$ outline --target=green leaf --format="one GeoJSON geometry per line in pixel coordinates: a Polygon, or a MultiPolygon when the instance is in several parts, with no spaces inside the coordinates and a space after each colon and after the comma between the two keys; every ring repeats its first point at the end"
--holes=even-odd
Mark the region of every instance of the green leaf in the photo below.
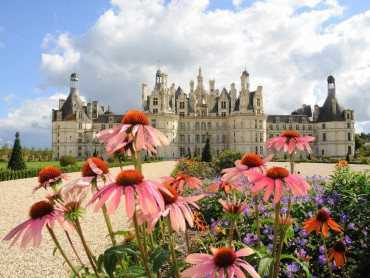
{"type": "MultiPolygon", "coordinates": [[[[274,219],[270,219],[269,218],[265,219],[260,219],[259,223],[274,223],[274,219]]],[[[256,226],[256,222],[254,222],[251,226],[251,233],[253,234],[255,230],[257,225],[256,226]]]]}
{"type": "Polygon", "coordinates": [[[291,255],[287,254],[281,254],[281,260],[286,259],[291,259],[297,262],[303,269],[306,273],[307,278],[311,278],[311,275],[308,268],[308,263],[305,261],[300,260],[297,258],[291,255]]]}
{"type": "Polygon", "coordinates": [[[117,263],[118,263],[116,254],[123,254],[128,253],[135,254],[139,256],[140,256],[140,253],[137,248],[124,244],[123,245],[112,247],[106,250],[105,249],[103,263],[104,261],[104,267],[109,276],[109,277],[113,277],[113,273],[116,269],[116,267],[117,263]]]}
{"type": "Polygon", "coordinates": [[[165,250],[161,248],[161,246],[154,251],[154,252],[150,254],[149,259],[149,261],[152,266],[152,271],[155,273],[159,271],[159,270],[165,262],[169,260],[171,254],[169,250],[165,250]]]}
{"type": "Polygon", "coordinates": [[[270,257],[265,257],[261,259],[259,264],[258,267],[258,273],[262,278],[269,270],[269,268],[272,262],[272,258],[270,257]]]}
{"type": "Polygon", "coordinates": [[[292,226],[289,226],[289,228],[286,233],[284,238],[284,242],[287,246],[288,245],[287,242],[288,239],[294,236],[294,231],[292,226]]]}
{"type": "Polygon", "coordinates": [[[101,253],[98,259],[97,268],[98,272],[102,272],[102,268],[104,260],[104,255],[102,254],[101,253]]]}
{"type": "Polygon", "coordinates": [[[113,235],[120,235],[127,236],[129,233],[129,231],[117,231],[113,233],[115,234],[113,235]]]}
{"type": "MultiPolygon", "coordinates": [[[[76,266],[75,268],[78,274],[83,268],[84,270],[84,267],[82,266],[76,266]]],[[[75,273],[72,271],[70,277],[71,278],[72,278],[76,277],[75,273]]]]}
{"type": "Polygon", "coordinates": [[[144,267],[136,266],[132,266],[134,267],[130,267],[120,272],[121,277],[125,275],[126,275],[131,278],[146,278],[147,276],[147,275],[146,271],[144,267]]]}
{"type": "Polygon", "coordinates": [[[53,256],[55,256],[56,252],[58,249],[58,248],[56,245],[53,250],[53,254],[52,252],[53,256]]]}

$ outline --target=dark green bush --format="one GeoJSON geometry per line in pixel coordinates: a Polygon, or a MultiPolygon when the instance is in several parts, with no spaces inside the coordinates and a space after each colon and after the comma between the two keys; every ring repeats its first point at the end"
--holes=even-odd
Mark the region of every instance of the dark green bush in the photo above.
{"type": "Polygon", "coordinates": [[[243,157],[244,153],[240,151],[224,150],[218,154],[216,159],[214,161],[215,168],[219,171],[220,171],[223,169],[233,167],[235,166],[235,162],[236,160],[240,160],[243,157]]]}
{"type": "Polygon", "coordinates": [[[19,133],[20,132],[16,132],[15,137],[16,137],[14,143],[13,150],[8,164],[8,168],[14,170],[20,170],[25,169],[27,168],[25,163],[23,159],[22,153],[22,149],[20,144],[19,133]]]}
{"type": "Polygon", "coordinates": [[[72,165],[76,165],[77,163],[77,161],[75,157],[66,155],[67,156],[62,156],[60,159],[60,166],[63,167],[69,166],[72,165]]]}

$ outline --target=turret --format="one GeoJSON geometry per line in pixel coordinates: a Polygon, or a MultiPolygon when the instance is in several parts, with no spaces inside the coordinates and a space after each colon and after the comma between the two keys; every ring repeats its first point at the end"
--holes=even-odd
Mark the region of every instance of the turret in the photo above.
{"type": "Polygon", "coordinates": [[[327,79],[328,95],[328,97],[335,97],[335,79],[334,77],[330,75],[327,79]]]}
{"type": "Polygon", "coordinates": [[[143,83],[142,86],[142,110],[143,112],[145,108],[147,103],[147,84],[143,83]]]}

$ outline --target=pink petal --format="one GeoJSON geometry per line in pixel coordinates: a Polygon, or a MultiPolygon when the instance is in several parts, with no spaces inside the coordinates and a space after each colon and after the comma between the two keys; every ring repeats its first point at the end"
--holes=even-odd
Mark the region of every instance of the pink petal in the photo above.
{"type": "Polygon", "coordinates": [[[132,187],[131,186],[127,186],[125,190],[125,198],[126,212],[129,219],[132,219],[134,214],[135,208],[135,200],[134,191],[132,187]]]}
{"type": "Polygon", "coordinates": [[[264,196],[263,200],[265,201],[263,202],[267,202],[269,198],[270,197],[272,192],[274,188],[274,181],[271,181],[271,183],[267,185],[264,196]]]}
{"type": "Polygon", "coordinates": [[[228,266],[227,269],[228,273],[230,278],[233,278],[234,276],[234,271],[233,266],[228,266]]]}
{"type": "MultiPolygon", "coordinates": [[[[115,187],[110,187],[102,193],[100,198],[97,204],[94,209],[94,212],[96,212],[105,204],[108,199],[113,193],[116,189],[115,187]]],[[[98,193],[95,195],[98,195],[99,191],[98,193]]],[[[89,204],[91,202],[90,200],[89,204]]]]}
{"type": "Polygon", "coordinates": [[[248,247],[244,247],[246,248],[241,249],[236,252],[236,257],[241,257],[248,256],[255,253],[255,251],[248,247]]]}
{"type": "Polygon", "coordinates": [[[276,205],[280,200],[282,196],[283,190],[283,185],[280,179],[276,179],[278,180],[275,180],[275,192],[274,201],[276,205]]]}
{"type": "Polygon", "coordinates": [[[89,159],[87,160],[91,169],[95,174],[99,175],[103,174],[103,171],[99,168],[97,166],[91,159],[89,159]]]}
{"type": "Polygon", "coordinates": [[[213,256],[208,254],[206,254],[194,253],[189,255],[184,259],[187,263],[192,264],[196,264],[205,262],[209,262],[213,260],[213,256]]]}
{"type": "Polygon", "coordinates": [[[118,186],[114,195],[110,201],[108,206],[107,209],[107,214],[109,215],[113,213],[117,210],[121,200],[122,196],[123,188],[122,186],[118,186]]]}
{"type": "Polygon", "coordinates": [[[205,264],[201,264],[195,265],[181,272],[181,277],[201,277],[204,275],[205,275],[214,268],[217,267],[212,263],[203,263],[205,264]]]}
{"type": "Polygon", "coordinates": [[[236,266],[232,266],[235,273],[235,276],[238,278],[246,278],[246,277],[240,269],[236,266]]]}
{"type": "Polygon", "coordinates": [[[254,278],[260,278],[260,276],[252,266],[244,261],[238,260],[237,260],[236,264],[241,266],[242,267],[254,278]]]}

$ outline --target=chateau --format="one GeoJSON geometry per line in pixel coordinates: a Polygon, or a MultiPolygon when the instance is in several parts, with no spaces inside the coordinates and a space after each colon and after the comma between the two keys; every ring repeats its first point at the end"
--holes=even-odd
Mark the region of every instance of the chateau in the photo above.
{"type": "MultiPolygon", "coordinates": [[[[295,110],[289,115],[268,115],[264,113],[263,100],[263,86],[258,86],[254,91],[250,90],[249,81],[249,73],[245,70],[240,76],[241,88],[238,90],[233,82],[228,91],[225,87],[221,91],[215,88],[215,80],[210,80],[207,91],[204,85],[202,72],[199,68],[196,85],[192,79],[188,94],[172,83],[168,88],[168,74],[157,70],[155,77],[155,84],[150,96],[146,84],[142,84],[142,110],[147,116],[151,125],[159,130],[169,138],[171,142],[170,146],[158,148],[158,156],[170,159],[186,156],[189,152],[194,153],[195,149],[199,155],[205,144],[207,133],[210,137],[214,155],[226,149],[239,150],[245,153],[251,152],[264,156],[268,155],[264,144],[267,139],[278,136],[285,130],[292,130],[303,136],[310,135],[317,139],[311,143],[314,157],[326,154],[332,157],[344,157],[348,154],[354,155],[354,111],[344,108],[336,98],[335,80],[333,76],[327,77],[327,85],[328,95],[322,107],[315,105],[312,112],[311,106],[303,104],[301,108],[295,110]]],[[[92,156],[95,150],[101,155],[105,153],[104,146],[100,145],[95,137],[96,133],[104,129],[110,128],[121,123],[122,115],[117,115],[95,101],[84,104],[80,98],[78,86],[79,78],[76,73],[72,73],[70,80],[70,93],[66,100],[59,99],[59,110],[52,110],[52,145],[56,158],[66,155],[72,155],[82,159],[92,156]]],[[[281,151],[277,156],[284,156],[281,151]]]]}

